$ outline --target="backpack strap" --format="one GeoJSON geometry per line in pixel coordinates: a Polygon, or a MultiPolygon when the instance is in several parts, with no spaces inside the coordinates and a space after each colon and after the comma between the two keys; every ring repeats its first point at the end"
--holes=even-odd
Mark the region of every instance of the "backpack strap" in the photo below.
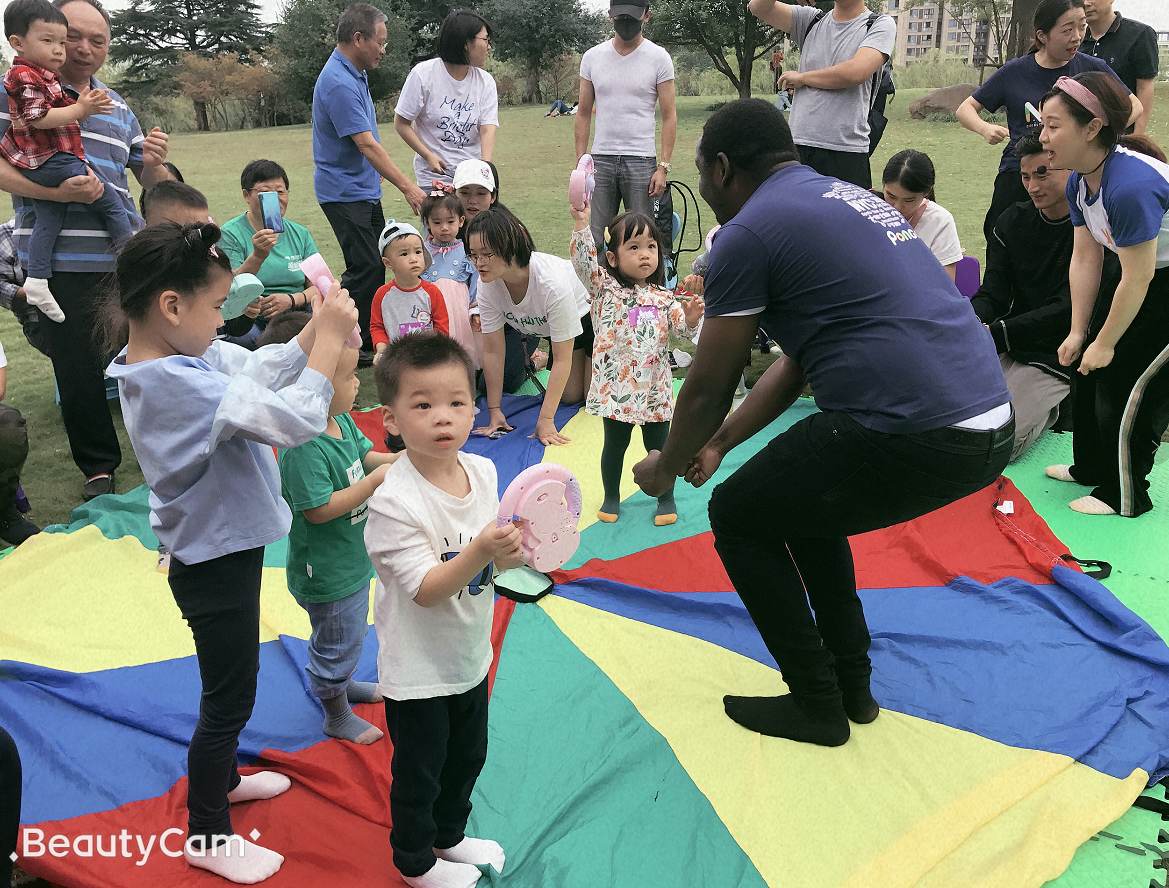
{"type": "Polygon", "coordinates": [[[805,32],[805,35],[800,47],[802,52],[802,43],[806,43],[808,36],[816,25],[828,14],[826,10],[821,9],[816,14],[805,32]]]}
{"type": "MultiPolygon", "coordinates": [[[[872,112],[875,106],[878,96],[878,92],[885,63],[882,64],[875,73],[872,80],[869,111],[872,112]]],[[[880,13],[871,12],[866,22],[866,33],[871,32],[872,27],[880,17],[880,13]]]]}
{"type": "MultiPolygon", "coordinates": [[[[875,106],[881,77],[884,67],[884,62],[874,75],[871,88],[870,103],[870,113],[875,106]]],[[[806,43],[808,36],[816,25],[829,14],[826,10],[819,10],[805,33],[804,42],[806,43]]],[[[865,25],[866,33],[871,31],[872,27],[882,15],[876,12],[870,12],[865,25]]]]}

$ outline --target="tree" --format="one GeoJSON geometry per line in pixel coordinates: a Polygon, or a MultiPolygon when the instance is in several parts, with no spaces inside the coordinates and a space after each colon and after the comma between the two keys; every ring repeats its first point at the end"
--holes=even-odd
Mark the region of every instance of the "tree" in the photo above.
{"type": "Polygon", "coordinates": [[[540,83],[540,74],[545,65],[552,64],[557,57],[572,51],[582,51],[603,38],[599,16],[587,12],[578,0],[488,0],[479,10],[491,22],[495,36],[494,53],[503,61],[516,60],[525,67],[525,86],[521,101],[540,103],[544,101],[540,83]]]}
{"type": "MultiPolygon", "coordinates": [[[[314,86],[321,70],[336,46],[336,27],[341,14],[354,0],[289,0],[283,11],[282,21],[274,28],[273,43],[285,62],[276,68],[291,98],[311,105],[314,86]]],[[[386,51],[377,68],[368,72],[370,92],[375,101],[383,99],[401,87],[410,68],[414,50],[415,31],[413,19],[397,9],[390,0],[368,0],[386,14],[387,40],[386,51]]]]}
{"type": "MultiPolygon", "coordinates": [[[[125,78],[122,85],[127,92],[148,91],[155,94],[174,88],[180,54],[187,53],[206,59],[232,53],[246,60],[251,50],[263,47],[268,35],[258,16],[258,4],[253,0],[132,0],[128,9],[112,12],[112,30],[116,37],[111,46],[112,59],[125,65],[125,78]]],[[[204,130],[208,128],[206,103],[194,100],[197,129],[204,130]]]]}
{"type": "MultiPolygon", "coordinates": [[[[1027,53],[1031,44],[1033,37],[1032,27],[1035,13],[1039,0],[1013,0],[1009,24],[1007,28],[1006,49],[1008,59],[1019,57],[1027,53]]],[[[999,0],[1000,7],[1006,4],[1006,0],[999,0]]]]}
{"type": "Polygon", "coordinates": [[[748,0],[664,0],[655,6],[646,33],[655,41],[673,47],[699,47],[708,54],[715,68],[728,78],[742,99],[751,96],[752,65],[758,59],[769,55],[784,37],[784,33],[769,26],[748,11],[748,0]],[[733,54],[733,62],[727,58],[733,54]]]}

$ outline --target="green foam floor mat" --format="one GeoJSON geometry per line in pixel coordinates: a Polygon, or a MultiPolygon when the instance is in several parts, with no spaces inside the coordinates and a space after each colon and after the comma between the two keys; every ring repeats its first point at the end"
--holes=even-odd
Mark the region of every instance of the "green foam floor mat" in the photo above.
{"type": "MultiPolygon", "coordinates": [[[[1046,883],[1047,888],[1147,888],[1154,880],[1157,885],[1165,885],[1166,871],[1153,866],[1160,856],[1147,845],[1156,848],[1159,829],[1168,827],[1157,814],[1139,809],[1132,808],[1119,819],[1078,848],[1067,870],[1059,877],[1046,883]]],[[[1165,794],[1159,786],[1143,793],[1147,796],[1163,799],[1165,794]]],[[[1169,843],[1159,846],[1164,853],[1169,854],[1169,843]]]]}
{"type": "Polygon", "coordinates": [[[1043,474],[1047,465],[1072,463],[1072,435],[1047,432],[1005,473],[1014,482],[1073,555],[1079,558],[1102,560],[1112,565],[1112,574],[1104,583],[1125,605],[1143,618],[1164,638],[1169,639],[1169,535],[1169,460],[1161,457],[1150,476],[1150,492],[1155,506],[1153,510],[1137,518],[1083,515],[1069,509],[1067,503],[1091,491],[1082,485],[1057,481],[1043,474]]]}

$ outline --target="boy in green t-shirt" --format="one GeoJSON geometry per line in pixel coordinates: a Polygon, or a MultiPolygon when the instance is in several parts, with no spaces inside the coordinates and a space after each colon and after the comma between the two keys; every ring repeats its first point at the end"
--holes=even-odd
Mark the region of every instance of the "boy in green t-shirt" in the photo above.
{"type": "MultiPolygon", "coordinates": [[[[368,502],[397,456],[372,452],[372,443],[358,430],[349,414],[359,385],[356,373],[358,349],[343,348],[332,382],[334,389],[326,431],[306,444],[277,453],[283,494],[293,513],[286,569],[287,585],[299,604],[308,612],[312,628],[307,669],[312,692],[319,698],[326,713],[323,729],[325,734],[365,746],[383,737],[382,731],[354,714],[349,704],[382,701],[376,683],[352,681],[368,629],[369,589],[373,568],[363,543],[368,502]]],[[[258,345],[291,341],[308,322],[309,316],[297,312],[272,321],[258,345]]]]}

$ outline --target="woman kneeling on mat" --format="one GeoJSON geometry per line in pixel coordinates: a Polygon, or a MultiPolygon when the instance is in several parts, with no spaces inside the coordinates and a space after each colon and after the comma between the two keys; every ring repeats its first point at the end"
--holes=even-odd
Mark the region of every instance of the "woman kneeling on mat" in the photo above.
{"type": "Polygon", "coordinates": [[[512,430],[501,409],[505,351],[505,324],[526,333],[549,337],[552,344],[547,387],[533,436],[546,445],[569,444],[569,439],[557,431],[554,422],[556,410],[563,403],[573,404],[583,400],[588,390],[593,343],[593,333],[588,295],[568,260],[536,251],[528,229],[510,211],[498,206],[477,214],[467,225],[468,255],[480,274],[479,299],[483,352],[483,372],[490,418],[488,425],[474,430],[479,434],[489,435],[512,430]]]}
{"type": "Polygon", "coordinates": [[[1061,364],[1072,367],[1079,360],[1074,409],[1073,465],[1050,465],[1047,476],[1095,487],[1090,494],[1070,502],[1071,509],[1087,514],[1135,517],[1152,509],[1147,477],[1153,466],[1155,452],[1169,422],[1169,239],[1169,167],[1161,150],[1147,138],[1124,136],[1130,109],[1127,95],[1111,76],[1093,72],[1058,80],[1041,105],[1043,129],[1040,139],[1054,168],[1073,169],[1067,188],[1075,232],[1070,274],[1073,328],[1058,352],[1061,364]],[[1095,312],[1105,248],[1119,255],[1122,276],[1110,306],[1101,305],[1095,312]]]}

